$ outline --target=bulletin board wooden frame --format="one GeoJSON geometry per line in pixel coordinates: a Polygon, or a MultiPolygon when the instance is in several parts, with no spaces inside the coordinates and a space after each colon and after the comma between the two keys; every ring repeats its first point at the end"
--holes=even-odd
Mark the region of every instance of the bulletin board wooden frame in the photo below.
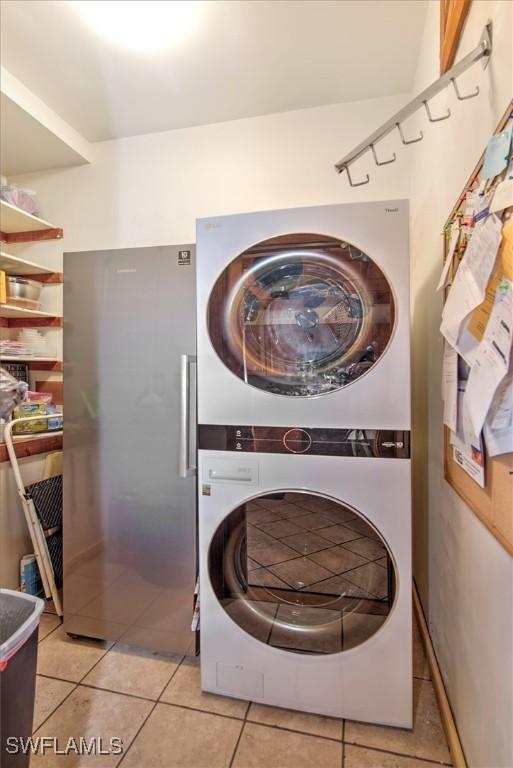
{"type": "Polygon", "coordinates": [[[440,0],[440,74],[444,74],[453,64],[464,23],[469,11],[471,0],[440,0]]]}
{"type": "MultiPolygon", "coordinates": [[[[509,554],[513,556],[513,452],[492,458],[486,456],[485,473],[485,487],[481,488],[471,477],[453,461],[448,428],[444,426],[444,473],[445,479],[495,537],[509,554]]],[[[445,233],[463,202],[467,190],[479,176],[484,158],[484,152],[480,159],[446,221],[445,233]]],[[[502,131],[513,114],[513,100],[512,100],[497,127],[495,133],[502,131]]],[[[447,257],[448,242],[444,235],[444,262],[447,257]]]]}

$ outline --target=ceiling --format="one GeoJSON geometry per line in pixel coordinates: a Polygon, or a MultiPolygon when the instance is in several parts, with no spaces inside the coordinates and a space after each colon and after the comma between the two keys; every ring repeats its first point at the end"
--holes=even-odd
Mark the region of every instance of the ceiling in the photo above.
{"type": "Polygon", "coordinates": [[[426,9],[427,0],[237,0],[195,1],[199,8],[197,25],[187,38],[160,52],[145,52],[126,49],[99,35],[67,0],[19,0],[1,3],[1,64],[89,141],[97,141],[335,103],[406,93],[411,90],[426,9]]]}

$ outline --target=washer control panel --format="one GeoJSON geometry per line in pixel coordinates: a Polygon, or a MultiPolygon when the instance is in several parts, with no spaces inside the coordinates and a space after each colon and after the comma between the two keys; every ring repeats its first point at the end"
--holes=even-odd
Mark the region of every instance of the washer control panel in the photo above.
{"type": "Polygon", "coordinates": [[[215,425],[199,425],[198,449],[248,453],[269,453],[391,458],[406,459],[410,458],[410,432],[404,430],[354,429],[338,429],[299,427],[278,427],[215,425]]]}

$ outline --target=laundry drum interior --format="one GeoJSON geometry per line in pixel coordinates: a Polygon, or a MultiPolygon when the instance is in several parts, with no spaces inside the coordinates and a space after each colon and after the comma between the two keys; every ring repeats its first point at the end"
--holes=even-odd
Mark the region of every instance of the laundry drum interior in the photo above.
{"type": "Polygon", "coordinates": [[[336,238],[313,234],[295,234],[275,237],[252,246],[233,260],[218,277],[210,296],[207,312],[208,330],[212,344],[219,357],[234,374],[251,386],[280,395],[306,397],[326,394],[351,384],[370,370],[386,351],[394,329],[395,309],[393,293],[385,275],[370,256],[351,243],[336,238]]]}
{"type": "Polygon", "coordinates": [[[393,609],[396,587],[396,574],[393,560],[386,542],[362,514],[339,501],[317,494],[288,490],[257,497],[231,511],[219,525],[212,539],[209,552],[209,576],[216,596],[225,611],[240,628],[263,643],[292,652],[311,654],[330,654],[348,650],[363,643],[380,630],[393,609]]]}

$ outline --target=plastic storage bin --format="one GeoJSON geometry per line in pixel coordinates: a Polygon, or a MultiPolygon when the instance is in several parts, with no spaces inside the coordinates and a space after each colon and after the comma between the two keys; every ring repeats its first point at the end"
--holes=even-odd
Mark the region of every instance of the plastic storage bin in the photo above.
{"type": "Polygon", "coordinates": [[[44,605],[44,601],[34,596],[6,589],[0,589],[0,768],[26,768],[30,763],[30,750],[25,755],[20,748],[16,753],[7,738],[12,737],[25,740],[32,734],[37,656],[38,625],[44,605]]]}

